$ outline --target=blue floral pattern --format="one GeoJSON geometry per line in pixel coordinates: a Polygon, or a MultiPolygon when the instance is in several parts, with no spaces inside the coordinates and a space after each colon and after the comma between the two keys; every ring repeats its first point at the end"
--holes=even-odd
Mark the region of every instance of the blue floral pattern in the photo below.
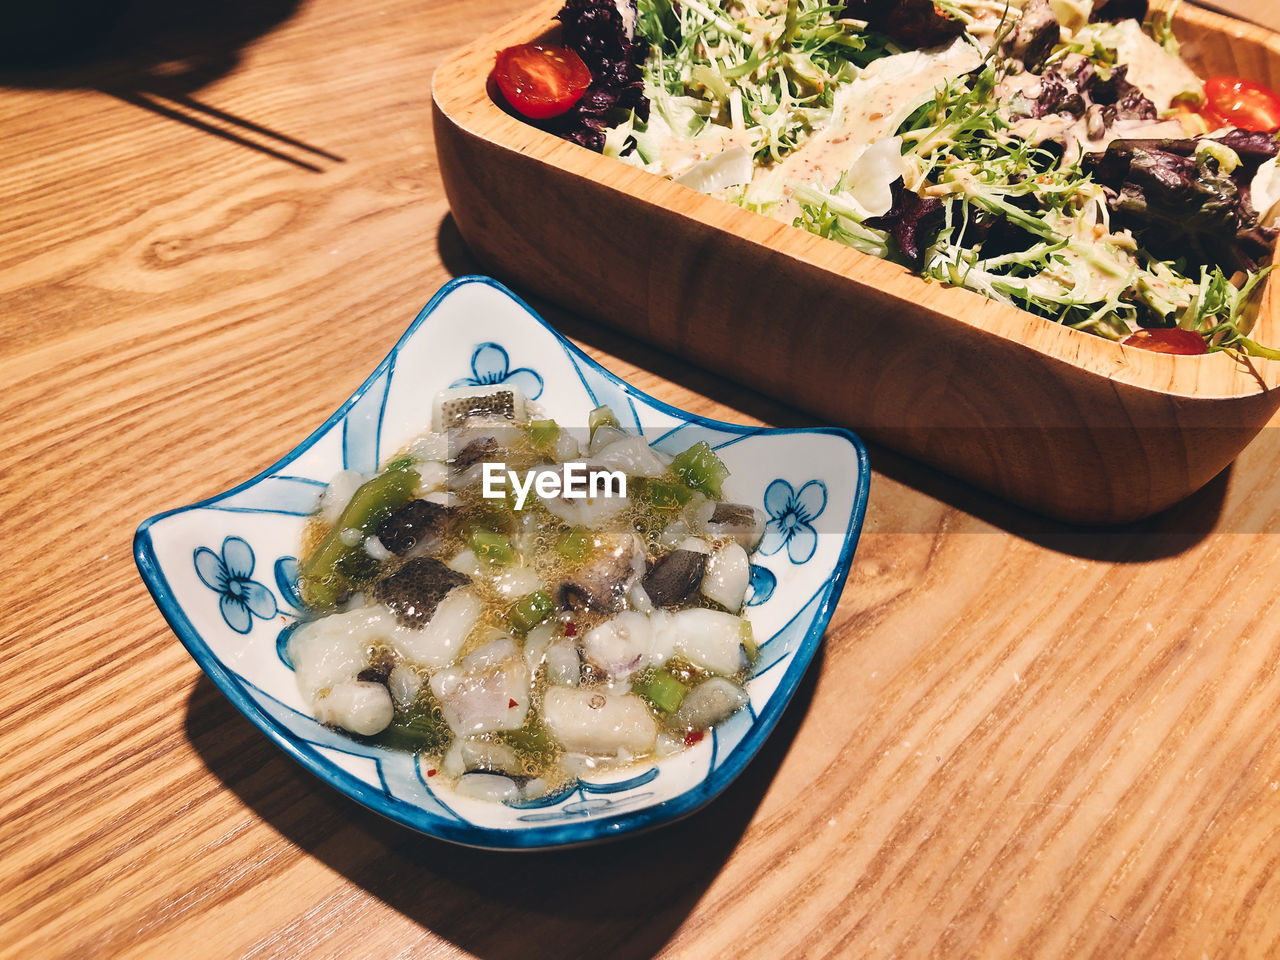
{"type": "Polygon", "coordinates": [[[777,577],[772,571],[765,567],[751,563],[749,569],[750,573],[749,590],[746,606],[758,606],[768,601],[772,595],[777,585],[777,577]]]}
{"type": "Polygon", "coordinates": [[[283,601],[298,610],[305,611],[306,607],[301,598],[299,588],[298,559],[292,556],[284,556],[277,559],[274,566],[274,575],[277,587],[283,601]]]}
{"type": "Polygon", "coordinates": [[[222,541],[221,556],[209,547],[199,547],[194,553],[194,566],[202,582],[220,596],[219,605],[223,619],[232,630],[242,634],[250,633],[254,616],[264,620],[275,616],[278,610],[276,599],[268,588],[251,578],[255,564],[254,554],[249,544],[239,537],[229,536],[222,541]]]}
{"type": "Polygon", "coordinates": [[[555,807],[541,812],[527,813],[518,817],[522,821],[532,823],[562,821],[600,816],[630,808],[651,798],[652,792],[635,792],[638,788],[653,782],[659,775],[658,768],[652,767],[638,775],[620,782],[595,784],[580,779],[564,789],[534,800],[507,804],[522,809],[555,807]],[[578,800],[565,803],[576,795],[578,800]],[[615,796],[599,796],[599,794],[611,794],[615,796]]]}
{"type": "Polygon", "coordinates": [[[813,522],[826,508],[827,494],[825,484],[819,480],[810,480],[797,491],[785,480],[775,479],[766,490],[764,497],[765,510],[770,516],[758,551],[763,555],[773,555],[785,547],[792,564],[803,564],[812,557],[816,549],[817,537],[813,522]]]}
{"type": "Polygon", "coordinates": [[[487,342],[478,345],[473,353],[471,361],[472,376],[458,379],[450,384],[451,388],[467,386],[485,386],[497,384],[510,384],[520,389],[528,400],[536,400],[542,393],[544,386],[543,378],[535,371],[529,368],[510,369],[510,360],[507,352],[499,343],[487,342]]]}

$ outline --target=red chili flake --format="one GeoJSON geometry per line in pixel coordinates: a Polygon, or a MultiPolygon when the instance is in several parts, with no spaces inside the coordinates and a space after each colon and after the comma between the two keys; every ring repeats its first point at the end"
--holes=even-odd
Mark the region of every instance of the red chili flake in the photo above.
{"type": "Polygon", "coordinates": [[[700,742],[705,737],[705,731],[698,730],[688,732],[684,738],[684,742],[685,746],[692,746],[700,742]]]}
{"type": "Polygon", "coordinates": [[[518,706],[517,700],[513,699],[509,699],[509,708],[514,708],[518,706]]]}
{"type": "Polygon", "coordinates": [[[577,631],[576,625],[571,621],[565,622],[564,630],[565,636],[572,637],[576,635],[577,631]]]}
{"type": "Polygon", "coordinates": [[[437,774],[437,770],[433,768],[427,770],[426,775],[428,777],[432,777],[437,774]]]}

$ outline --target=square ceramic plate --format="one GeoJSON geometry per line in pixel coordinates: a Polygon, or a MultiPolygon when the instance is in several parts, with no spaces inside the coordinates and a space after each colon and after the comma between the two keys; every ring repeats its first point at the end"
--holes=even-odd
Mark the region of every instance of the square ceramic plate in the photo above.
{"type": "Polygon", "coordinates": [[[589,359],[499,283],[480,276],[454,279],[429,302],[382,363],[339,410],[284,458],[250,481],[213,498],[152,517],[141,524],[135,538],[135,562],[162,613],[202,669],[229,699],[285,752],[334,788],[399,823],[442,839],[484,848],[536,848],[590,842],[670,822],[706,804],[740,774],[776,723],[812,657],[845,582],[863,517],[869,477],[865,451],[856,436],[839,429],[787,430],[734,426],[686,414],[634,389],[589,359]],[[567,423],[584,421],[587,410],[608,403],[630,431],[641,431],[655,448],[673,453],[706,439],[731,469],[725,497],[764,508],[771,518],[766,539],[753,561],[748,613],[763,653],[747,686],[751,703],[697,745],[673,757],[647,763],[516,806],[458,797],[444,784],[429,780],[413,755],[361,743],[313,721],[297,689],[283,649],[302,612],[296,588],[296,559],[303,529],[330,477],[343,468],[369,472],[429,426],[432,398],[449,385],[515,382],[552,417],[567,423]]]}

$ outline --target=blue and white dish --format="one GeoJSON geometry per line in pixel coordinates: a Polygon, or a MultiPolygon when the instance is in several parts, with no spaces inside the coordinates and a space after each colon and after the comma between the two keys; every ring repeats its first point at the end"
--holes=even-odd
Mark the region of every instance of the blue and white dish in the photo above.
{"type": "Polygon", "coordinates": [[[139,569],[163,615],[203,670],[236,707],[293,758],[336,789],[392,820],[444,840],[482,848],[525,849],[587,843],[671,822],[705,805],[747,767],[793,694],[818,644],[844,585],[863,518],[869,475],[865,450],[854,434],[835,428],[796,430],[735,426],[690,415],[645,395],[602,368],[550,327],[505,287],[485,277],[462,277],[437,292],[367,381],[313,434],[260,475],[216,497],[149,518],[136,531],[134,550],[139,569]],[[513,381],[551,417],[570,423],[601,403],[611,406],[627,430],[642,432],[654,447],[673,454],[706,439],[732,471],[724,489],[729,500],[761,506],[769,516],[765,537],[753,561],[748,613],[763,653],[746,685],[751,703],[690,749],[531,801],[507,804],[470,799],[428,778],[412,754],[364,744],[313,720],[299,693],[285,652],[287,636],[302,614],[296,588],[296,559],[303,529],[330,478],[343,468],[368,472],[427,427],[433,398],[443,387],[513,381]]]}

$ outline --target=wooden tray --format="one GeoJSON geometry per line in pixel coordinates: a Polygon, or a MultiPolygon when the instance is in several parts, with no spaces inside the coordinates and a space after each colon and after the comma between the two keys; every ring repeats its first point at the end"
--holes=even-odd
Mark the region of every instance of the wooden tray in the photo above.
{"type": "MultiPolygon", "coordinates": [[[[1151,515],[1195,491],[1228,465],[1280,407],[1280,363],[1215,356],[1182,358],[1129,348],[1063,327],[966,290],[923,281],[904,268],[724,203],[554,137],[504,113],[485,90],[497,49],[553,36],[552,20],[561,0],[551,0],[450,57],[433,79],[435,139],[444,186],[460,232],[477,257],[497,275],[725,375],[1044,514],[1078,522],[1117,523],[1151,515]]],[[[1186,58],[1199,74],[1236,73],[1280,87],[1280,35],[1184,4],[1175,22],[1186,58]]],[[[1268,282],[1254,339],[1280,345],[1276,284],[1268,282]]]]}

